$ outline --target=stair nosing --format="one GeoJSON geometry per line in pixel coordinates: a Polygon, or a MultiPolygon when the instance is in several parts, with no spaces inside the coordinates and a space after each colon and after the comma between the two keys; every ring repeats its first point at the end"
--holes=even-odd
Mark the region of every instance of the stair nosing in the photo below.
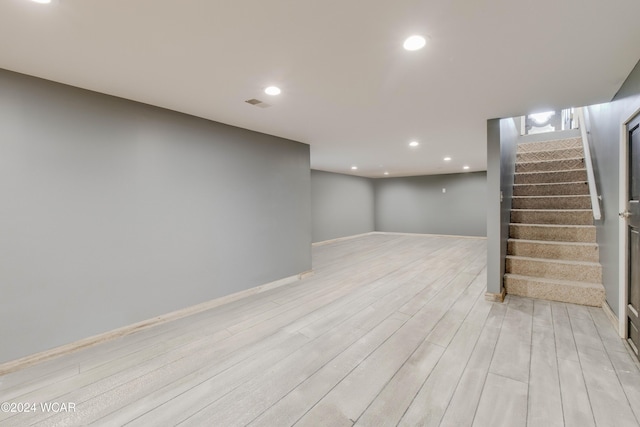
{"type": "Polygon", "coordinates": [[[514,182],[514,187],[518,186],[522,186],[543,185],[548,185],[577,184],[588,184],[588,181],[570,181],[568,182],[563,182],[543,183],[535,183],[519,184],[515,184],[514,182]]]}
{"type": "Polygon", "coordinates": [[[595,266],[601,268],[601,264],[599,262],[587,261],[570,260],[560,259],[540,258],[520,256],[514,255],[506,255],[506,259],[510,259],[527,260],[536,262],[540,262],[556,264],[574,265],[581,266],[595,266]]]}
{"type": "Polygon", "coordinates": [[[508,238],[507,241],[510,242],[520,242],[536,244],[560,245],[577,246],[584,246],[599,247],[598,243],[590,242],[574,242],[554,241],[538,240],[524,239],[508,238]]]}
{"type": "MultiPolygon", "coordinates": [[[[516,154],[524,154],[535,153],[554,152],[570,150],[581,149],[585,148],[582,145],[581,147],[567,148],[555,148],[547,150],[526,151],[522,152],[516,152],[516,154]]],[[[548,141],[543,141],[546,142],[548,141]]]]}
{"type": "Polygon", "coordinates": [[[582,157],[573,157],[569,158],[553,159],[545,160],[525,161],[516,161],[516,165],[523,164],[536,164],[552,162],[564,161],[577,160],[583,160],[586,158],[582,157]]]}
{"type": "Polygon", "coordinates": [[[512,208],[511,211],[514,212],[569,212],[577,212],[581,213],[588,212],[592,212],[592,209],[575,209],[571,208],[567,209],[546,209],[536,208],[532,209],[528,208],[524,209],[520,208],[512,208]]]}
{"type": "Polygon", "coordinates": [[[574,197],[589,198],[590,200],[590,195],[536,195],[526,195],[524,196],[512,196],[512,199],[532,199],[553,198],[567,198],[574,197]]]}
{"type": "Polygon", "coordinates": [[[581,168],[577,169],[566,169],[562,170],[544,171],[523,172],[515,172],[515,175],[521,175],[536,174],[540,174],[561,173],[572,172],[581,171],[585,171],[586,173],[586,168],[581,168]]]}
{"type": "MultiPolygon", "coordinates": [[[[577,139],[580,140],[583,138],[580,136],[570,136],[572,137],[559,138],[547,140],[535,141],[527,141],[519,142],[518,145],[534,144],[539,143],[549,143],[561,141],[565,141],[577,139]]],[[[550,132],[548,133],[552,133],[554,132],[550,132]]],[[[556,132],[558,131],[553,131],[556,132]]]]}
{"type": "Polygon", "coordinates": [[[594,228],[597,226],[593,225],[585,225],[563,224],[538,224],[532,223],[534,224],[526,223],[514,223],[510,222],[509,225],[522,226],[529,226],[546,227],[555,228],[560,227],[581,228],[594,228]]]}

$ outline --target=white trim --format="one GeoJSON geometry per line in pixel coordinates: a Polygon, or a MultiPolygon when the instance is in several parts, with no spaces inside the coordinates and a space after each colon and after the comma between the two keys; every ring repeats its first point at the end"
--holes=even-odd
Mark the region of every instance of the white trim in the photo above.
{"type": "Polygon", "coordinates": [[[182,318],[259,293],[289,284],[313,275],[313,269],[301,273],[218,298],[206,302],[181,309],[149,319],[67,344],[48,350],[30,355],[14,360],[0,364],[0,376],[13,372],[52,358],[74,352],[87,347],[117,338],[164,323],[182,318]]]}
{"type": "MultiPolygon", "coordinates": [[[[626,339],[628,334],[627,327],[628,292],[627,277],[628,248],[627,233],[627,223],[625,218],[619,217],[619,279],[619,315],[618,319],[619,327],[619,335],[626,339]]],[[[627,158],[628,138],[627,125],[640,114],[640,107],[633,110],[629,110],[628,114],[622,116],[628,118],[621,123],[620,132],[619,183],[619,212],[624,212],[627,207],[628,182],[627,177],[628,171],[627,158]]]]}
{"type": "Polygon", "coordinates": [[[430,234],[416,233],[394,232],[386,232],[375,231],[354,235],[348,236],[317,242],[312,243],[312,246],[320,246],[361,237],[364,237],[372,235],[396,235],[413,236],[436,237],[460,238],[477,239],[487,239],[487,236],[476,236],[454,235],[430,234]]]}
{"type": "Polygon", "coordinates": [[[603,304],[602,308],[604,312],[607,317],[611,322],[615,330],[615,331],[619,333],[619,322],[618,318],[613,311],[607,302],[605,301],[603,304]]]}
{"type": "Polygon", "coordinates": [[[312,246],[320,246],[333,243],[360,237],[362,237],[373,234],[375,232],[366,232],[368,233],[364,233],[353,235],[341,237],[318,242],[314,242],[313,241],[312,246]]]}
{"type": "Polygon", "coordinates": [[[369,234],[393,235],[419,236],[432,237],[438,237],[457,238],[480,239],[487,239],[487,236],[477,236],[455,235],[432,234],[414,233],[392,232],[382,232],[376,231],[369,234]]]}
{"type": "Polygon", "coordinates": [[[596,186],[588,139],[587,121],[586,120],[587,112],[582,108],[577,108],[578,115],[579,119],[581,136],[584,154],[585,164],[591,201],[593,216],[595,220],[601,220],[601,211],[599,199],[596,186]]]}

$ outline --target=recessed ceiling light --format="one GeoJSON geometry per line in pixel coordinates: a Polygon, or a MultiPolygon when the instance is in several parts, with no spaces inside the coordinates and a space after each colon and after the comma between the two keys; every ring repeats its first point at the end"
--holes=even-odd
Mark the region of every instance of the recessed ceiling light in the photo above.
{"type": "Polygon", "coordinates": [[[465,170],[468,170],[470,168],[468,167],[470,166],[467,165],[463,166],[464,171],[465,170]]]}
{"type": "Polygon", "coordinates": [[[409,144],[410,147],[415,147],[419,146],[419,142],[415,141],[411,141],[409,144]]]}
{"type": "Polygon", "coordinates": [[[352,170],[357,170],[358,168],[358,167],[354,165],[354,166],[351,167],[352,170]]]}
{"type": "Polygon", "coordinates": [[[264,90],[266,94],[271,95],[273,96],[278,95],[281,93],[281,89],[275,86],[269,86],[264,90]]]}
{"type": "Polygon", "coordinates": [[[452,158],[447,156],[446,158],[445,156],[443,160],[446,161],[451,161],[452,159],[452,158]]]}
{"type": "Polygon", "coordinates": [[[389,175],[389,172],[385,171],[384,174],[385,175],[389,175]]]}
{"type": "Polygon", "coordinates": [[[414,35],[409,37],[404,41],[403,45],[404,49],[411,51],[419,50],[420,49],[424,47],[426,43],[426,39],[422,36],[418,35],[414,35]]]}
{"type": "Polygon", "coordinates": [[[51,3],[52,0],[31,0],[31,1],[42,4],[47,4],[51,3]]]}

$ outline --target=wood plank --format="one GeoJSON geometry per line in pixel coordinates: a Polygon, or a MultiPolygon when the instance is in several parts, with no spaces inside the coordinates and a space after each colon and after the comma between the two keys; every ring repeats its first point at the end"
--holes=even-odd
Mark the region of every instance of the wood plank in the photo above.
{"type": "MultiPolygon", "coordinates": [[[[293,424],[310,408],[350,372],[362,359],[352,356],[353,349],[349,349],[314,374],[299,386],[285,396],[254,421],[251,425],[280,425],[293,424]]],[[[428,281],[425,288],[433,290],[432,294],[436,296],[445,284],[438,281],[428,281]]],[[[376,311],[385,310],[391,301],[387,299],[372,306],[376,311]]],[[[403,320],[407,320],[412,317],[400,312],[395,312],[394,317],[404,316],[403,320]]],[[[415,299],[419,295],[424,298],[425,292],[420,292],[411,299],[415,299]]]]}
{"type": "Polygon", "coordinates": [[[557,302],[550,302],[552,313],[553,324],[555,339],[557,358],[579,362],[578,354],[568,313],[566,308],[566,304],[557,302]]]}
{"type": "Polygon", "coordinates": [[[522,427],[526,426],[527,420],[527,384],[515,380],[491,373],[489,372],[475,417],[472,425],[476,427],[522,427]]]}
{"type": "Polygon", "coordinates": [[[507,304],[493,303],[484,327],[467,365],[442,419],[441,426],[459,427],[472,425],[493,356],[507,308],[507,304]]]}
{"type": "Polygon", "coordinates": [[[407,425],[476,426],[561,425],[571,426],[636,425],[640,409],[640,370],[600,309],[508,296],[505,304],[484,302],[486,242],[482,240],[406,235],[370,235],[313,248],[315,276],[167,323],[0,377],[0,394],[21,400],[78,402],[76,414],[0,414],[0,426],[31,425],[178,425],[337,425],[407,425]]]}
{"type": "Polygon", "coordinates": [[[611,351],[607,350],[610,359],[631,407],[637,420],[640,420],[640,372],[636,364],[632,359],[630,355],[627,351],[622,352],[614,350],[611,351]]]}
{"type": "MultiPolygon", "coordinates": [[[[285,360],[265,375],[246,384],[211,404],[206,410],[189,419],[187,425],[240,425],[251,421],[310,376],[323,365],[346,349],[352,343],[351,339],[341,343],[338,334],[330,337],[330,343],[316,343],[316,354],[312,359],[308,359],[308,352],[302,352],[291,359],[285,360]],[[265,383],[270,386],[265,389],[265,383]],[[237,405],[242,405],[241,411],[237,405]]],[[[414,323],[418,323],[421,330],[426,329],[425,335],[445,313],[447,308],[454,302],[457,296],[466,288],[472,278],[472,274],[468,281],[459,283],[457,288],[448,288],[450,292],[441,292],[432,301],[430,308],[413,317],[403,328],[414,327],[414,323]]],[[[393,311],[397,310],[400,306],[393,307],[393,311]]]]}
{"type": "Polygon", "coordinates": [[[595,426],[595,421],[583,375],[582,368],[579,361],[558,358],[558,371],[561,388],[561,392],[564,422],[566,427],[588,427],[595,426]]]}
{"type": "MultiPolygon", "coordinates": [[[[358,420],[357,425],[396,425],[402,417],[419,392],[426,379],[433,375],[435,364],[443,363],[438,353],[445,353],[443,346],[437,345],[442,351],[435,352],[429,344],[434,344],[427,338],[384,388],[358,420]]],[[[485,311],[484,302],[478,302],[485,286],[482,286],[473,293],[475,305],[470,314],[468,307],[463,316],[459,316],[456,324],[446,323],[446,329],[450,329],[454,333],[465,334],[463,322],[477,321],[478,313],[485,311]]],[[[441,327],[446,316],[438,324],[429,337],[441,327]]],[[[457,304],[449,311],[447,315],[455,312],[456,307],[460,308],[463,304],[457,304]]],[[[483,284],[483,280],[477,280],[476,283],[483,284]]],[[[471,291],[471,287],[466,290],[471,291]]]]}
{"type": "Polygon", "coordinates": [[[589,395],[596,425],[601,426],[638,426],[638,422],[630,407],[629,403],[608,356],[587,308],[574,305],[567,305],[582,370],[589,395]]]}
{"type": "Polygon", "coordinates": [[[562,427],[564,424],[560,385],[551,307],[548,301],[534,300],[531,362],[529,384],[528,414],[527,427],[562,427]]]}
{"type": "Polygon", "coordinates": [[[595,421],[581,366],[566,303],[550,302],[551,307],[556,349],[556,354],[558,366],[558,374],[560,383],[564,422],[566,427],[595,426],[595,421]]]}
{"type": "Polygon", "coordinates": [[[521,382],[527,384],[529,380],[529,374],[531,351],[531,341],[533,306],[533,300],[511,295],[508,302],[507,312],[505,316],[502,329],[496,348],[490,369],[491,373],[516,380],[521,382]]]}
{"type": "Polygon", "coordinates": [[[420,389],[397,425],[404,426],[427,425],[438,425],[442,419],[447,408],[450,400],[454,393],[483,329],[486,320],[493,304],[484,300],[484,289],[477,296],[477,303],[466,318],[440,360],[420,389]]]}
{"type": "Polygon", "coordinates": [[[478,292],[486,290],[486,270],[482,270],[474,279],[472,283],[458,298],[456,302],[447,312],[443,318],[439,321],[437,326],[433,329],[427,338],[429,342],[433,343],[445,348],[449,345],[463,321],[468,314],[472,306],[476,303],[478,292]]]}
{"type": "MultiPolygon", "coordinates": [[[[435,330],[450,309],[452,303],[440,302],[437,306],[433,306],[429,309],[418,313],[374,353],[356,368],[302,418],[298,421],[297,425],[304,426],[312,426],[326,419],[349,421],[356,421],[372,401],[377,397],[380,392],[413,353],[432,328],[435,330]]],[[[463,287],[457,298],[463,298],[462,295],[478,300],[483,288],[475,281],[475,291],[465,295],[467,287],[463,287]]],[[[441,299],[445,301],[462,301],[459,299],[451,300],[450,295],[442,295],[441,299]]],[[[393,422],[391,414],[386,414],[385,418],[388,422],[393,422]]],[[[407,404],[411,402],[412,396],[408,395],[407,404]]],[[[382,399],[389,399],[388,391],[382,399]]],[[[473,275],[469,274],[468,281],[473,280],[473,275]]],[[[415,387],[418,389],[420,384],[421,380],[415,387]]],[[[398,415],[402,415],[402,409],[398,415]]]]}
{"type": "Polygon", "coordinates": [[[395,329],[386,328],[390,333],[375,337],[377,330],[384,331],[384,323],[362,338],[352,346],[329,363],[325,365],[297,387],[253,420],[249,425],[269,427],[279,425],[292,425],[299,419],[349,373],[367,357],[406,321],[399,323],[395,322],[395,329]]]}
{"type": "MultiPolygon", "coordinates": [[[[353,316],[346,316],[346,322],[336,326],[335,330],[349,333],[348,338],[351,339],[358,336],[357,334],[353,335],[350,329],[360,334],[370,329],[382,320],[415,294],[419,289],[414,284],[410,284],[406,287],[398,286],[391,280],[387,285],[390,292],[395,288],[395,292],[384,300],[386,304],[378,306],[373,305],[353,316]]],[[[173,400],[165,405],[154,410],[154,414],[149,414],[150,417],[156,417],[173,420],[176,416],[175,422],[180,421],[179,417],[184,417],[184,411],[176,411],[177,402],[173,400]]],[[[319,340],[313,342],[312,346],[321,348],[328,347],[333,351],[338,346],[335,342],[331,344],[327,344],[327,339],[336,339],[339,335],[332,336],[326,333],[330,328],[331,324],[321,323],[325,327],[323,335],[319,329],[311,335],[320,336],[319,340]]],[[[187,400],[189,405],[198,405],[192,408],[194,411],[205,406],[207,402],[202,403],[188,396],[197,393],[200,388],[206,387],[205,382],[187,393],[179,397],[180,400],[187,400]]],[[[305,351],[296,352],[298,358],[306,358],[305,351]]],[[[136,422],[144,423],[147,418],[143,416],[140,420],[136,420],[136,422]]],[[[280,363],[284,368],[289,373],[289,365],[280,363]]],[[[215,378],[212,378],[212,382],[220,384],[215,378]]],[[[213,400],[215,395],[209,394],[209,398],[213,400]]]]}

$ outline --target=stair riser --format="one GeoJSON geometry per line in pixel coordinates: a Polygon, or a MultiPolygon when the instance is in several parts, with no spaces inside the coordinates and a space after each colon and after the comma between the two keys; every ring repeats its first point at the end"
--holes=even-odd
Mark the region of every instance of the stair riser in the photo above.
{"type": "Polygon", "coordinates": [[[570,196],[572,197],[545,197],[525,198],[517,197],[512,199],[512,208],[515,209],[591,209],[591,202],[589,196],[582,196],[576,197],[570,196]]]}
{"type": "Polygon", "coordinates": [[[511,255],[536,258],[568,260],[576,261],[599,262],[599,251],[598,246],[590,245],[567,245],[525,242],[516,240],[508,242],[508,254],[511,255]]]}
{"type": "Polygon", "coordinates": [[[556,263],[552,261],[540,261],[532,259],[513,259],[507,258],[506,263],[506,271],[509,273],[527,276],[554,279],[585,282],[592,283],[602,283],[602,273],[600,265],[574,265],[562,263],[556,263]]]}
{"type": "Polygon", "coordinates": [[[513,194],[515,196],[534,196],[557,195],[589,195],[589,190],[587,182],[580,182],[578,183],[552,184],[522,185],[514,185],[513,194]]]}
{"type": "Polygon", "coordinates": [[[579,212],[573,211],[511,211],[511,223],[536,224],[572,225],[593,225],[593,216],[591,211],[583,211],[579,212]]]}
{"type": "Polygon", "coordinates": [[[516,157],[516,161],[519,162],[545,161],[577,158],[584,157],[584,153],[582,147],[578,148],[559,149],[555,150],[527,152],[518,153],[516,157]]]}
{"type": "Polygon", "coordinates": [[[510,225],[510,237],[515,239],[534,240],[568,242],[579,242],[596,243],[595,226],[577,228],[573,227],[547,227],[541,226],[519,225],[510,225]]]}
{"type": "Polygon", "coordinates": [[[597,307],[601,307],[605,299],[605,294],[603,289],[579,289],[569,286],[555,284],[543,283],[534,281],[517,279],[505,277],[505,284],[506,292],[510,294],[533,298],[570,303],[597,307]]]}
{"type": "Polygon", "coordinates": [[[515,173],[548,171],[560,171],[580,169],[584,169],[585,167],[584,159],[565,159],[563,160],[557,160],[537,162],[516,163],[515,173]]]}
{"type": "Polygon", "coordinates": [[[518,144],[517,153],[520,153],[536,151],[542,151],[560,149],[582,148],[582,142],[581,138],[570,138],[568,139],[536,142],[522,143],[518,144]]]}
{"type": "Polygon", "coordinates": [[[578,169],[576,170],[567,171],[545,172],[521,173],[516,173],[514,180],[514,184],[525,184],[545,183],[576,182],[587,181],[587,174],[585,169],[578,169]]]}

